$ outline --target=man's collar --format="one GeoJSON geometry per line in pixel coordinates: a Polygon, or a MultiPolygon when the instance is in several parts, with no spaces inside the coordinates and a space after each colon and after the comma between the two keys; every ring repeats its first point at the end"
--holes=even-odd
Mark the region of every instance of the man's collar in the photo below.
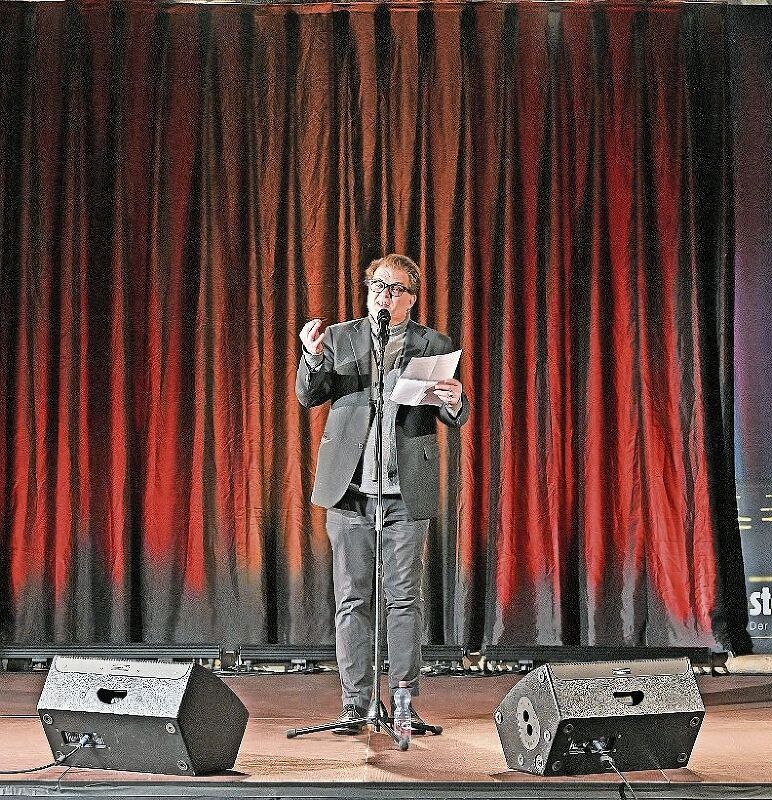
{"type": "MultiPolygon", "coordinates": [[[[402,322],[394,326],[389,326],[389,336],[391,338],[403,335],[406,331],[411,320],[409,313],[402,322]]],[[[370,323],[372,333],[377,337],[378,330],[379,326],[377,321],[370,315],[367,316],[370,323]]]]}

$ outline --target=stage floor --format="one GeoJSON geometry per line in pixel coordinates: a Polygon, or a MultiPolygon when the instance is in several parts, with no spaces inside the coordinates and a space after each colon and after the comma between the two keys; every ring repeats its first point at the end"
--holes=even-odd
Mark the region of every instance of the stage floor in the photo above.
{"type": "MultiPolygon", "coordinates": [[[[334,719],[339,711],[339,687],[336,673],[310,674],[252,674],[224,678],[249,709],[250,719],[235,768],[224,774],[182,780],[178,777],[72,768],[61,780],[59,793],[103,797],[191,796],[202,797],[563,797],[619,797],[619,779],[611,773],[575,778],[540,778],[507,770],[491,713],[517,679],[514,674],[488,677],[425,677],[417,707],[426,720],[444,727],[442,736],[415,737],[408,752],[400,752],[386,734],[366,733],[356,737],[340,737],[328,732],[287,740],[286,729],[334,719]]],[[[735,676],[699,676],[700,687],[706,707],[706,717],[687,769],[630,773],[626,774],[638,797],[772,797],[772,677],[735,676]]],[[[35,710],[45,673],[0,673],[0,769],[15,770],[46,763],[53,760],[35,710]]],[[[63,767],[32,774],[0,777],[0,794],[43,795],[54,792],[63,767]]]]}

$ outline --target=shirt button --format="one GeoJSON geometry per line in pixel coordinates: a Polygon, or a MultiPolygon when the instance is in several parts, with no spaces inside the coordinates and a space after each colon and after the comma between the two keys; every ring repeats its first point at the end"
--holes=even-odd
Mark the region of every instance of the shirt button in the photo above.
{"type": "Polygon", "coordinates": [[[361,449],[362,449],[364,445],[362,444],[364,443],[358,443],[358,448],[361,449]]]}

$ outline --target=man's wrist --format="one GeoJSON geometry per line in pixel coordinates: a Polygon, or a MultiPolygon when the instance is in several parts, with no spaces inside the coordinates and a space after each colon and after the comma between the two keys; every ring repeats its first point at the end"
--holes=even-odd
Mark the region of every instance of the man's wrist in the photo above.
{"type": "Polygon", "coordinates": [[[313,353],[309,351],[303,345],[303,355],[309,368],[313,370],[320,368],[324,360],[323,353],[313,353]]]}
{"type": "Polygon", "coordinates": [[[461,411],[463,406],[462,400],[460,400],[453,406],[447,405],[445,406],[448,411],[453,417],[457,417],[461,411]]]}

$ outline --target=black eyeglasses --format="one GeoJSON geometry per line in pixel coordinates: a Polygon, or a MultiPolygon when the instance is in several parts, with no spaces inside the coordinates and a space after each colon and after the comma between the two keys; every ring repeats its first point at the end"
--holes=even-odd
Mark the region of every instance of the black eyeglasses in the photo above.
{"type": "Polygon", "coordinates": [[[410,292],[409,288],[400,283],[388,284],[379,279],[368,279],[363,282],[369,287],[369,289],[377,295],[386,290],[392,297],[397,298],[401,297],[406,292],[410,292]]]}

